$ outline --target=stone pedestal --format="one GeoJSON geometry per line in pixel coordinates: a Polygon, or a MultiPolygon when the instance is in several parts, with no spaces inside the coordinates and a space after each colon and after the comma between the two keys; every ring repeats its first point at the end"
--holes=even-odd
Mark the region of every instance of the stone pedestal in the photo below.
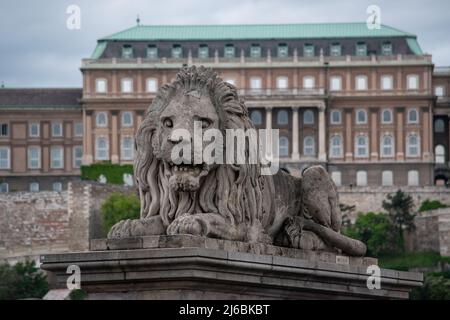
{"type": "Polygon", "coordinates": [[[112,240],[101,239],[91,241],[91,251],[62,254],[41,255],[41,268],[49,273],[53,290],[65,288],[69,276],[66,272],[68,265],[78,265],[81,271],[81,286],[89,295],[89,299],[286,299],[407,299],[411,289],[422,284],[422,274],[381,269],[381,288],[369,290],[367,286],[367,266],[378,264],[376,259],[343,256],[335,253],[299,250],[260,244],[252,244],[182,235],[177,236],[157,236],[112,240]]]}

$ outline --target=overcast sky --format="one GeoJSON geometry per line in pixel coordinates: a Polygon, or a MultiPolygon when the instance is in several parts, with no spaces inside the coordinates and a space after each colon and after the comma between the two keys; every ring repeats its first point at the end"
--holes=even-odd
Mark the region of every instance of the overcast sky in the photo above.
{"type": "Polygon", "coordinates": [[[184,0],[49,0],[29,1],[23,0],[0,0],[0,80],[8,87],[81,87],[81,74],[79,70],[81,59],[89,57],[95,47],[97,39],[135,25],[136,15],[140,14],[141,24],[229,24],[280,23],[345,22],[365,22],[367,18],[366,9],[371,3],[381,7],[381,19],[383,23],[417,35],[420,44],[425,52],[432,54],[435,64],[439,66],[450,66],[450,0],[407,1],[323,0],[228,0],[224,1],[184,0]],[[73,3],[81,8],[81,30],[68,30],[66,26],[67,15],[66,8],[73,3]]]}

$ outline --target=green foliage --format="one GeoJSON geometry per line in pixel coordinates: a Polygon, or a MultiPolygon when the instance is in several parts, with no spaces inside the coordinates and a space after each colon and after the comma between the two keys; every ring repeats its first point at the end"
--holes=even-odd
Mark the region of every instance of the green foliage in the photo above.
{"type": "Polygon", "coordinates": [[[85,300],[87,298],[88,294],[82,289],[75,289],[71,291],[69,295],[70,300],[85,300]]]}
{"type": "Polygon", "coordinates": [[[125,219],[135,219],[139,218],[140,214],[140,202],[137,196],[131,194],[130,196],[118,193],[113,193],[108,197],[102,205],[101,211],[103,218],[104,224],[104,228],[105,232],[109,232],[112,226],[118,222],[125,219]]]}
{"type": "Polygon", "coordinates": [[[370,212],[366,214],[360,214],[357,218],[354,225],[344,230],[343,233],[348,236],[359,240],[363,242],[367,245],[367,255],[376,257],[383,255],[399,252],[401,247],[401,240],[396,232],[393,232],[393,226],[387,214],[370,212]]]}
{"type": "Polygon", "coordinates": [[[402,271],[407,271],[413,268],[433,268],[438,266],[442,262],[450,262],[450,258],[440,256],[439,252],[434,252],[427,251],[423,252],[415,252],[405,253],[400,255],[394,256],[390,255],[379,258],[379,263],[381,267],[389,269],[401,270],[402,271]]]}
{"type": "Polygon", "coordinates": [[[450,275],[448,271],[447,272],[437,273],[429,273],[424,276],[424,284],[421,288],[417,288],[412,291],[409,298],[416,300],[450,300],[450,275]]]}
{"type": "Polygon", "coordinates": [[[126,165],[112,164],[108,161],[90,164],[89,166],[81,166],[81,178],[84,180],[93,180],[97,181],[100,176],[103,175],[107,178],[107,183],[123,185],[123,174],[127,173],[133,175],[133,165],[126,165]]]}
{"type": "Polygon", "coordinates": [[[24,262],[20,262],[13,266],[6,264],[0,265],[0,300],[9,300],[31,298],[42,298],[49,290],[45,275],[37,268],[34,261],[26,261],[24,262]]]}
{"type": "Polygon", "coordinates": [[[419,212],[427,211],[442,208],[446,208],[449,206],[447,205],[442,203],[438,200],[432,200],[426,199],[426,200],[422,202],[420,208],[419,207],[419,212]]]}

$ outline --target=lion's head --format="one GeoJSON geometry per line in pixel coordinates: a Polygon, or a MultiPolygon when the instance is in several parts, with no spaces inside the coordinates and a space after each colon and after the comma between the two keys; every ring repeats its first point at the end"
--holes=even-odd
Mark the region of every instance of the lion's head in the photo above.
{"type": "Polygon", "coordinates": [[[180,70],[175,81],[162,87],[148,110],[136,136],[135,178],[139,189],[141,202],[141,218],[159,214],[167,227],[175,218],[184,213],[219,213],[233,223],[260,221],[263,223],[267,216],[263,208],[270,208],[270,199],[262,195],[265,179],[261,176],[258,164],[242,164],[238,165],[226,164],[207,164],[203,162],[196,164],[183,162],[175,164],[171,155],[173,148],[183,141],[173,134],[174,130],[185,130],[193,136],[194,122],[200,123],[203,129],[217,129],[223,132],[227,129],[252,129],[253,125],[249,118],[247,109],[243,102],[239,100],[235,87],[219,78],[215,72],[208,68],[194,66],[180,70]]]}

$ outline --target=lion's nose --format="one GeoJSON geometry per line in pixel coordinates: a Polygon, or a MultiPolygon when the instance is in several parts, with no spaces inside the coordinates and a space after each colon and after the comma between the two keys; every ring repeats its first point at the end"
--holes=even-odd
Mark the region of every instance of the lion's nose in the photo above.
{"type": "Polygon", "coordinates": [[[188,143],[189,141],[190,143],[190,139],[189,138],[185,138],[181,136],[170,136],[166,139],[170,142],[174,144],[177,144],[184,141],[188,143]]]}

